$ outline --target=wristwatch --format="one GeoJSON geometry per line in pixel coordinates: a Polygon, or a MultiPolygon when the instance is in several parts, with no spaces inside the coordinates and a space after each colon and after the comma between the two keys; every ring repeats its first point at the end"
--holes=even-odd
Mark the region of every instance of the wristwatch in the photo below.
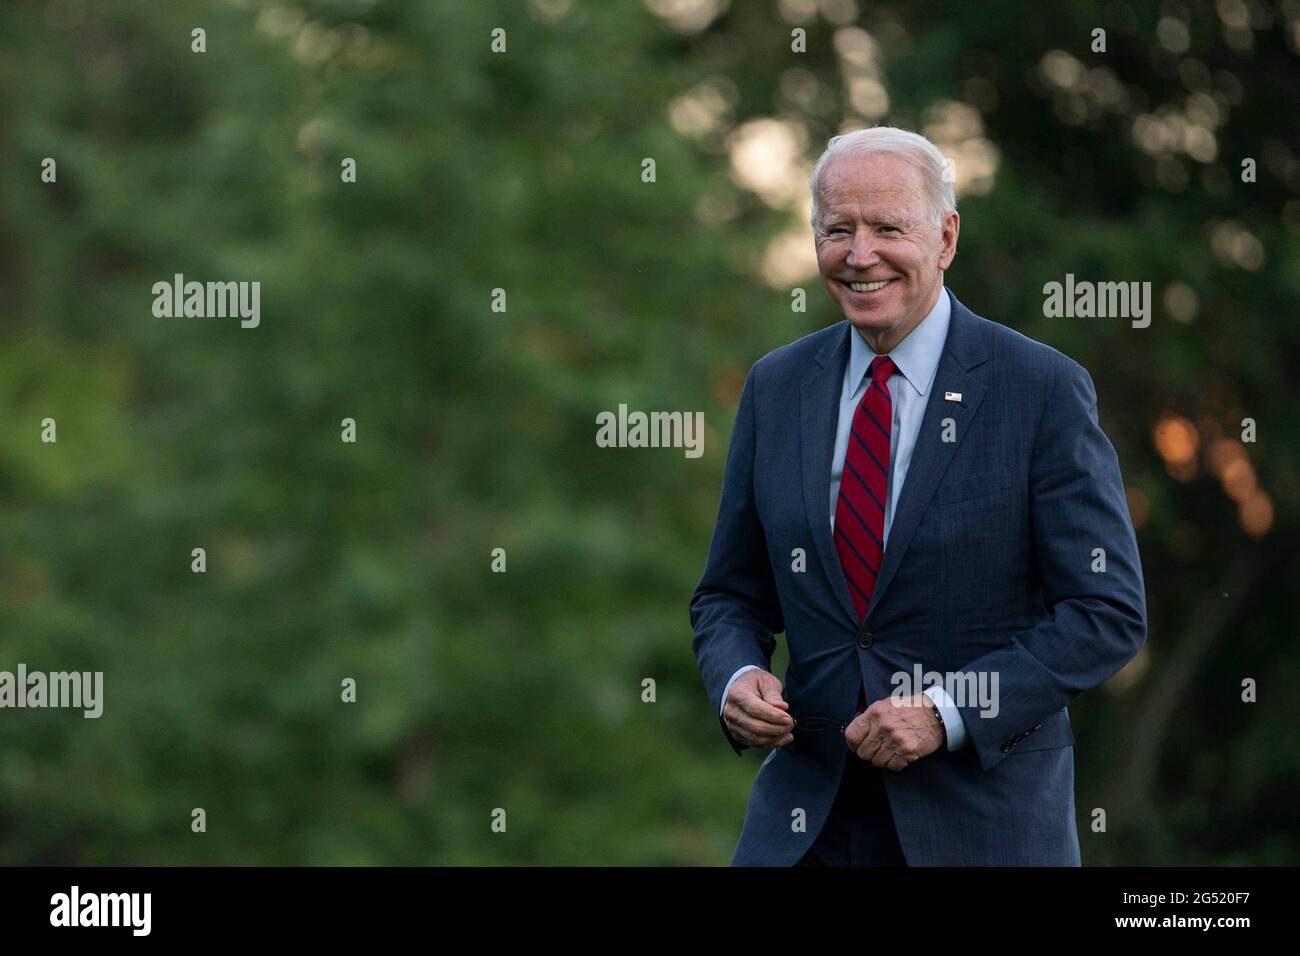
{"type": "Polygon", "coordinates": [[[933,715],[940,729],[941,739],[943,746],[947,745],[946,725],[943,720],[942,715],[935,701],[928,695],[923,695],[931,706],[933,715]]]}

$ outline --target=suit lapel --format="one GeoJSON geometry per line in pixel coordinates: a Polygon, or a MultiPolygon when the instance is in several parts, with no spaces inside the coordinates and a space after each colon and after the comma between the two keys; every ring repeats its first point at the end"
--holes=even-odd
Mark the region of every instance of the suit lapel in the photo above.
{"type": "Polygon", "coordinates": [[[881,569],[867,614],[868,620],[879,605],[901,562],[921,520],[931,504],[934,494],[982,401],[987,389],[981,378],[970,374],[969,370],[985,361],[987,354],[976,319],[950,292],[952,308],[948,333],[916,439],[907,473],[892,522],[881,569]],[[945,418],[954,419],[955,440],[945,443],[942,439],[945,418]],[[961,403],[947,401],[944,395],[949,392],[962,393],[961,403]]]}
{"type": "Polygon", "coordinates": [[[802,383],[800,398],[802,475],[803,491],[808,522],[817,553],[837,598],[856,626],[858,618],[833,540],[830,525],[829,499],[832,461],[843,381],[849,355],[849,336],[853,328],[845,320],[839,333],[831,337],[815,358],[820,369],[802,383]]]}
{"type": "MultiPolygon", "coordinates": [[[[929,395],[891,527],[881,569],[868,611],[868,620],[880,604],[949,465],[981,403],[987,389],[982,379],[969,372],[988,358],[977,319],[947,290],[952,306],[948,334],[929,395]],[[953,418],[956,441],[942,442],[944,418],[953,418]],[[946,401],[946,392],[962,393],[961,403],[946,401]]],[[[815,358],[818,369],[800,386],[802,477],[805,506],[813,542],[837,598],[855,627],[859,620],[831,533],[829,490],[836,429],[852,326],[845,320],[840,333],[832,336],[815,358]]]]}

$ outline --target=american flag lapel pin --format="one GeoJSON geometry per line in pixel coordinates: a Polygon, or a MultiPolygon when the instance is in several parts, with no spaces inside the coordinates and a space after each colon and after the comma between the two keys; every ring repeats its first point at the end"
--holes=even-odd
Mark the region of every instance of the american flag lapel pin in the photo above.
{"type": "Polygon", "coordinates": [[[945,393],[945,401],[954,402],[960,403],[962,400],[962,393],[949,391],[945,393]]]}

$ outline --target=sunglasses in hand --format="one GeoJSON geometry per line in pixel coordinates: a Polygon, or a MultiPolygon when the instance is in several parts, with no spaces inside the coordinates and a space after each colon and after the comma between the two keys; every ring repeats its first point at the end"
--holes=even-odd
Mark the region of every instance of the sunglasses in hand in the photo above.
{"type": "Polygon", "coordinates": [[[842,736],[851,719],[843,719],[813,714],[804,716],[795,716],[795,722],[794,733],[811,733],[815,734],[837,732],[842,736]]]}

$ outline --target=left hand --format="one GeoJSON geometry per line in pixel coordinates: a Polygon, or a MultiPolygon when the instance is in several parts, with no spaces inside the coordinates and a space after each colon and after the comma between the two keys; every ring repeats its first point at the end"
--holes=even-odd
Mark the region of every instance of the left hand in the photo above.
{"type": "Polygon", "coordinates": [[[921,694],[902,698],[889,697],[874,702],[845,728],[844,737],[849,748],[860,759],[870,761],[874,766],[897,771],[938,749],[943,741],[942,732],[936,720],[934,703],[927,695],[921,694]]]}

